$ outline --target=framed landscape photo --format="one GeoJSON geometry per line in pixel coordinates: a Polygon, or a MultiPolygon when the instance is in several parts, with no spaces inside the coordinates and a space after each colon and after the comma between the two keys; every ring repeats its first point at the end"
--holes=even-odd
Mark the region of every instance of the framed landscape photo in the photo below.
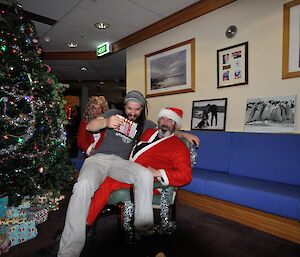
{"type": "Polygon", "coordinates": [[[244,42],[244,43],[217,50],[217,87],[219,88],[233,86],[248,84],[248,42],[244,42]]]}
{"type": "Polygon", "coordinates": [[[193,101],[192,111],[191,130],[215,130],[224,131],[225,129],[226,120],[227,102],[227,98],[222,98],[218,99],[201,100],[193,101]]]}
{"type": "Polygon", "coordinates": [[[195,89],[195,38],[190,40],[186,41],[152,53],[145,55],[145,77],[146,97],[150,97],[189,92],[193,92],[195,89]]]}
{"type": "Polygon", "coordinates": [[[283,51],[282,72],[282,77],[283,79],[296,77],[300,77],[300,0],[295,0],[288,3],[284,4],[283,30],[283,51]]]}

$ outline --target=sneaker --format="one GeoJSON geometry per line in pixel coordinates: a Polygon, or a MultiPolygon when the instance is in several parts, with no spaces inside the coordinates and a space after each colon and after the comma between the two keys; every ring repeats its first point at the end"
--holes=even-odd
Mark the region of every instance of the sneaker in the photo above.
{"type": "Polygon", "coordinates": [[[159,252],[159,253],[154,256],[156,257],[166,257],[166,256],[163,252],[159,252]]]}

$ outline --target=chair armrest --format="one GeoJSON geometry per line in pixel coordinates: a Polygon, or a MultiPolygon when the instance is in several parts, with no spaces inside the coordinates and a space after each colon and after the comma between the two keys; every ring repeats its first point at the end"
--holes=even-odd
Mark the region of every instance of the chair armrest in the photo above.
{"type": "Polygon", "coordinates": [[[196,163],[197,153],[196,148],[197,150],[197,146],[194,144],[193,144],[186,139],[187,138],[180,137],[180,138],[185,144],[189,150],[190,154],[191,163],[191,167],[194,167],[196,163]]]}
{"type": "Polygon", "coordinates": [[[154,188],[162,188],[163,189],[169,187],[174,188],[174,186],[162,185],[161,182],[157,181],[155,181],[153,185],[154,188]]]}
{"type": "MultiPolygon", "coordinates": [[[[178,187],[172,186],[168,186],[162,185],[159,181],[155,181],[157,182],[154,182],[154,189],[158,189],[159,190],[161,194],[165,193],[167,198],[167,201],[169,204],[173,204],[175,199],[176,194],[178,190],[178,187]]],[[[154,194],[153,203],[158,204],[160,203],[160,197],[159,195],[159,199],[156,199],[157,195],[156,197],[154,194]]]]}

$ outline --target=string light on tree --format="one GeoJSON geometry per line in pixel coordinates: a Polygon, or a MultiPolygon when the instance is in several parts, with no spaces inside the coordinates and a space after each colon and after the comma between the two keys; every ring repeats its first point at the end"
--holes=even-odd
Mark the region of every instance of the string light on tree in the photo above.
{"type": "Polygon", "coordinates": [[[40,60],[41,49],[36,31],[32,22],[24,18],[21,4],[14,4],[8,8],[0,7],[0,86],[0,167],[0,194],[8,194],[11,203],[19,201],[25,196],[41,194],[41,191],[63,191],[71,188],[74,182],[73,175],[75,170],[67,153],[65,143],[64,126],[67,122],[64,106],[63,92],[67,85],[58,82],[57,78],[51,72],[51,68],[40,60]]]}

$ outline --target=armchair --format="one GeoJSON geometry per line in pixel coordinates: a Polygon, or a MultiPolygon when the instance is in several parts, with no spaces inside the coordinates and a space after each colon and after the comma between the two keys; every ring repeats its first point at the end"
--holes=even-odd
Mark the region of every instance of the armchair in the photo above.
{"type": "MultiPolygon", "coordinates": [[[[133,225],[134,201],[133,196],[133,192],[132,188],[120,189],[116,190],[111,193],[108,199],[107,204],[103,210],[100,216],[105,215],[112,213],[116,213],[118,217],[118,223],[122,232],[124,232],[126,241],[130,242],[133,237],[134,232],[133,225]]],[[[154,187],[156,192],[159,190],[160,194],[153,194],[153,208],[160,209],[160,222],[155,227],[156,231],[161,234],[172,234],[175,230],[177,226],[176,223],[176,194],[178,190],[178,187],[169,186],[165,186],[158,182],[154,182],[154,187]]],[[[185,139],[182,139],[185,144],[186,144],[190,151],[191,162],[191,166],[194,166],[196,159],[196,154],[195,147],[185,139]]]]}

